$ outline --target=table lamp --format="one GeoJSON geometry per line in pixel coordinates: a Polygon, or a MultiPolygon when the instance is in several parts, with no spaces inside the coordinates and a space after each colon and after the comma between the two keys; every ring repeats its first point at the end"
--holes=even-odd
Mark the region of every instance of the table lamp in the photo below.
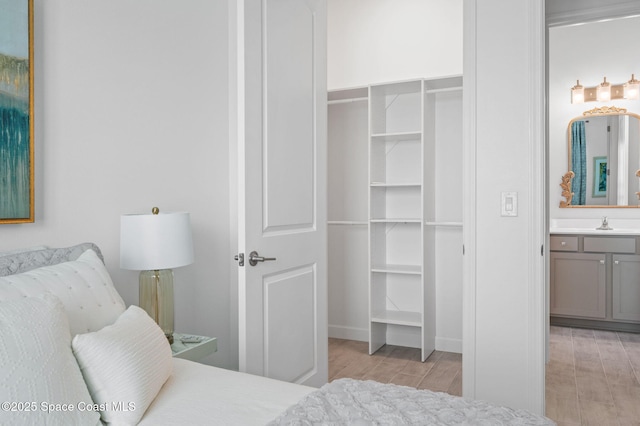
{"type": "Polygon", "coordinates": [[[172,269],[193,263],[194,255],[189,213],[160,213],[158,208],[154,207],[151,214],[133,214],[121,216],[120,257],[120,268],[140,271],[139,282],[139,306],[145,310],[156,322],[162,329],[170,343],[173,343],[174,319],[174,306],[173,273],[172,269]]]}

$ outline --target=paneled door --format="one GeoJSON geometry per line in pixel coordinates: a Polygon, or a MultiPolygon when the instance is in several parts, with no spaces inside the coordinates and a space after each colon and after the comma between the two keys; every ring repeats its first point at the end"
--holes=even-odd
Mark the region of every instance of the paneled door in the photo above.
{"type": "Polygon", "coordinates": [[[238,25],[240,61],[238,83],[241,87],[238,106],[239,116],[239,254],[244,255],[244,266],[239,266],[239,360],[240,370],[286,381],[318,386],[327,382],[327,269],[326,194],[326,0],[244,0],[240,7],[238,25]]]}

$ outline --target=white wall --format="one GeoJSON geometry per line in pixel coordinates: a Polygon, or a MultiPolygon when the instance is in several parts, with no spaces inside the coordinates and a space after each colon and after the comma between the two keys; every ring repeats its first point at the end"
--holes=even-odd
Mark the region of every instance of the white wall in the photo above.
{"type": "Polygon", "coordinates": [[[466,249],[464,264],[463,395],[521,408],[544,415],[544,306],[545,296],[544,264],[539,252],[545,237],[543,224],[544,210],[544,18],[543,1],[465,0],[464,7],[465,48],[464,52],[465,190],[464,242],[466,249]],[[518,217],[504,217],[499,213],[502,191],[518,192],[518,217]]]}
{"type": "Polygon", "coordinates": [[[410,79],[462,74],[462,0],[328,0],[328,90],[410,79]]]}
{"type": "Polygon", "coordinates": [[[640,76],[640,56],[630,53],[626,43],[614,43],[610,40],[637,40],[640,36],[640,17],[634,17],[579,25],[554,27],[549,29],[548,56],[549,77],[548,81],[549,129],[549,207],[551,219],[598,218],[605,215],[613,218],[632,218],[638,215],[627,209],[563,209],[559,207],[560,201],[565,199],[561,196],[560,182],[562,175],[568,171],[567,140],[567,127],[570,120],[581,115],[584,111],[603,106],[613,106],[627,108],[629,112],[640,113],[640,100],[616,100],[608,102],[591,102],[580,104],[571,104],[570,89],[579,80],[584,87],[592,87],[599,84],[605,75],[611,84],[621,84],[630,79],[632,72],[640,76]]]}
{"type": "Polygon", "coordinates": [[[229,220],[228,159],[227,2],[202,0],[115,0],[104,2],[77,0],[35,0],[36,198],[36,221],[32,224],[0,226],[0,250],[43,244],[61,247],[92,240],[101,247],[116,286],[128,305],[137,303],[138,273],[119,269],[119,217],[123,213],[148,212],[153,205],[165,211],[190,211],[195,247],[195,264],[175,270],[176,326],[177,331],[218,336],[219,352],[205,361],[230,368],[237,365],[237,351],[229,343],[229,220]]]}

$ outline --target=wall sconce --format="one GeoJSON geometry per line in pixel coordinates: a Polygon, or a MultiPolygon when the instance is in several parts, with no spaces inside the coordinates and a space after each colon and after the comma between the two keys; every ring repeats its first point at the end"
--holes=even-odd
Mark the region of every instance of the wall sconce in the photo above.
{"type": "Polygon", "coordinates": [[[605,76],[603,82],[599,85],[597,86],[596,91],[596,97],[598,101],[603,102],[610,101],[611,99],[611,84],[607,81],[605,76]]]}
{"type": "Polygon", "coordinates": [[[576,85],[572,87],[571,92],[571,102],[572,104],[576,104],[583,103],[584,101],[584,87],[580,84],[579,80],[577,80],[576,85]]]}
{"type": "Polygon", "coordinates": [[[630,80],[623,84],[613,85],[604,77],[603,82],[597,86],[591,87],[583,87],[578,80],[576,85],[571,88],[571,103],[576,104],[586,102],[595,102],[593,101],[605,102],[616,99],[636,100],[640,99],[640,81],[636,80],[633,73],[630,80]]]}
{"type": "Polygon", "coordinates": [[[624,98],[627,99],[638,100],[640,97],[640,81],[636,80],[634,74],[632,74],[631,80],[624,84],[624,98]]]}

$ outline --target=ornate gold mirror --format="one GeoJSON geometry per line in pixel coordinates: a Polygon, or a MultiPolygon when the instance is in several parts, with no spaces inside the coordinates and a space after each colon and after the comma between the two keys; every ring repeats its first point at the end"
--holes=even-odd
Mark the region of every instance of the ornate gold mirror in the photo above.
{"type": "Polygon", "coordinates": [[[583,113],[583,116],[572,119],[569,123],[567,132],[568,148],[568,172],[562,177],[562,196],[567,200],[560,203],[560,207],[640,207],[640,114],[628,113],[626,109],[613,107],[600,107],[583,113]]]}

